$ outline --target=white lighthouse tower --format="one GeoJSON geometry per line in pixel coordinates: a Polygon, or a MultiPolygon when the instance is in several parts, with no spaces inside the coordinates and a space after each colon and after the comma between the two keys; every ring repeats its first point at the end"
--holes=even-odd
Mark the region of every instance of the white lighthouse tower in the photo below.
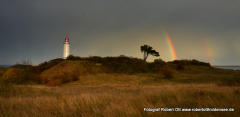
{"type": "Polygon", "coordinates": [[[63,45],[64,46],[63,49],[63,59],[66,59],[70,54],[70,44],[69,39],[70,38],[66,37],[64,42],[63,45]]]}

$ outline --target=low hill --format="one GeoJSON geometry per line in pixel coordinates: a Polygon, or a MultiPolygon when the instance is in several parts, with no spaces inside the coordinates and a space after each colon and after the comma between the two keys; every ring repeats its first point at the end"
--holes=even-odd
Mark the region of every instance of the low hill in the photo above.
{"type": "MultiPolygon", "coordinates": [[[[104,58],[96,57],[92,57],[90,58],[82,58],[79,60],[64,60],[58,64],[51,67],[40,74],[43,83],[49,83],[49,86],[54,86],[59,84],[66,83],[80,79],[85,75],[108,74],[126,74],[130,75],[145,74],[152,74],[158,78],[156,79],[163,79],[167,76],[164,76],[164,72],[169,71],[169,73],[174,78],[170,80],[176,82],[191,83],[206,83],[210,82],[215,83],[224,83],[228,85],[236,85],[240,84],[239,73],[238,71],[230,70],[224,70],[211,67],[209,63],[206,63],[195,60],[176,60],[172,62],[167,63],[163,61],[159,62],[153,62],[151,63],[145,62],[139,59],[124,57],[108,57],[104,58]]],[[[149,83],[149,79],[145,81],[149,83]]]]}
{"type": "Polygon", "coordinates": [[[229,70],[223,70],[211,67],[209,63],[206,63],[195,60],[175,60],[171,62],[166,62],[161,60],[157,60],[153,62],[146,62],[142,60],[137,58],[123,57],[103,57],[105,58],[95,56],[93,57],[86,57],[84,58],[71,56],[66,59],[68,60],[60,59],[54,59],[47,62],[42,63],[37,66],[30,66],[26,69],[22,69],[22,66],[18,66],[12,67],[12,70],[8,70],[8,73],[4,75],[3,72],[5,70],[0,71],[8,81],[19,81],[20,76],[26,81],[39,83],[44,84],[48,84],[48,86],[54,86],[62,84],[67,83],[81,79],[84,75],[109,74],[123,74],[130,75],[147,74],[151,74],[155,76],[159,79],[170,79],[175,82],[210,82],[214,81],[214,83],[219,82],[229,82],[225,84],[236,85],[240,84],[239,75],[239,71],[229,70]],[[14,75],[14,71],[19,71],[18,76],[14,75]]]}
{"type": "Polygon", "coordinates": [[[194,60],[177,60],[171,61],[167,63],[164,61],[160,61],[157,59],[153,62],[146,62],[141,59],[137,58],[128,57],[124,56],[114,57],[101,57],[97,56],[87,57],[79,57],[71,55],[66,60],[59,58],[51,60],[47,62],[44,62],[38,65],[39,66],[34,66],[32,69],[34,73],[40,73],[64,61],[87,61],[92,63],[100,67],[104,67],[104,72],[109,73],[125,73],[129,74],[140,73],[152,73],[157,72],[159,71],[161,67],[163,67],[168,64],[183,65],[184,65],[205,66],[210,67],[210,65],[211,64],[202,62],[192,59],[194,60]]]}

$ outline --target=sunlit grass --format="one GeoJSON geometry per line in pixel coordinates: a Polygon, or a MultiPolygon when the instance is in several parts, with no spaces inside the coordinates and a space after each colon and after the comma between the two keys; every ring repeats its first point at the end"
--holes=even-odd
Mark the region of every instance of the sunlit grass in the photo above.
{"type": "Polygon", "coordinates": [[[65,61],[54,66],[46,70],[40,74],[42,80],[50,81],[53,79],[63,80],[70,79],[71,82],[66,82],[56,86],[47,84],[15,85],[11,83],[2,82],[0,77],[0,116],[40,116],[44,117],[49,116],[130,116],[183,116],[240,116],[239,108],[240,98],[240,72],[232,70],[223,70],[210,67],[196,66],[184,66],[184,69],[178,70],[176,65],[168,64],[163,67],[171,70],[172,72],[173,78],[167,79],[161,71],[154,73],[141,73],[129,75],[130,74],[116,73],[105,73],[103,67],[98,67],[94,64],[80,61],[65,61]],[[234,112],[148,112],[144,111],[144,108],[234,108],[234,112]],[[71,79],[76,77],[80,80],[75,81],[71,79]]]}
{"type": "Polygon", "coordinates": [[[177,81],[164,79],[162,75],[150,74],[128,75],[110,74],[101,74],[97,75],[90,75],[82,76],[79,81],[66,84],[59,87],[47,87],[43,85],[14,85],[1,83],[0,104],[0,116],[239,116],[240,90],[238,86],[220,86],[215,83],[180,83],[177,81]],[[153,112],[145,112],[143,108],[234,108],[235,112],[153,112]]]}

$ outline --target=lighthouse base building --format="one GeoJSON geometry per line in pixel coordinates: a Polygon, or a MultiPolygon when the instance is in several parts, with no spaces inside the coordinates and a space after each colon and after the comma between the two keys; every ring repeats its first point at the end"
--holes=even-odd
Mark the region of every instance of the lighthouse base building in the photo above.
{"type": "Polygon", "coordinates": [[[70,38],[66,37],[64,42],[63,45],[63,59],[66,59],[70,54],[70,44],[69,39],[70,38]]]}

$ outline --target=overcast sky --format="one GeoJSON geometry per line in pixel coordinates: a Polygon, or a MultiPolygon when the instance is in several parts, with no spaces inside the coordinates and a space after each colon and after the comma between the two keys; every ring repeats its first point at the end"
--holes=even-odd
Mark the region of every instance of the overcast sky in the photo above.
{"type": "Polygon", "coordinates": [[[206,62],[210,62],[213,65],[240,65],[240,0],[37,0],[33,1],[29,0],[0,0],[0,64],[14,64],[22,59],[31,59],[34,65],[57,58],[62,58],[63,54],[63,42],[65,37],[68,36],[70,40],[70,53],[76,56],[84,57],[93,56],[115,56],[124,55],[142,58],[143,54],[140,50],[140,46],[146,44],[151,46],[160,53],[160,57],[150,57],[146,60],[150,62],[157,58],[161,58],[165,61],[173,61],[165,38],[164,31],[168,33],[171,39],[177,55],[177,59],[195,59],[206,62]]]}

